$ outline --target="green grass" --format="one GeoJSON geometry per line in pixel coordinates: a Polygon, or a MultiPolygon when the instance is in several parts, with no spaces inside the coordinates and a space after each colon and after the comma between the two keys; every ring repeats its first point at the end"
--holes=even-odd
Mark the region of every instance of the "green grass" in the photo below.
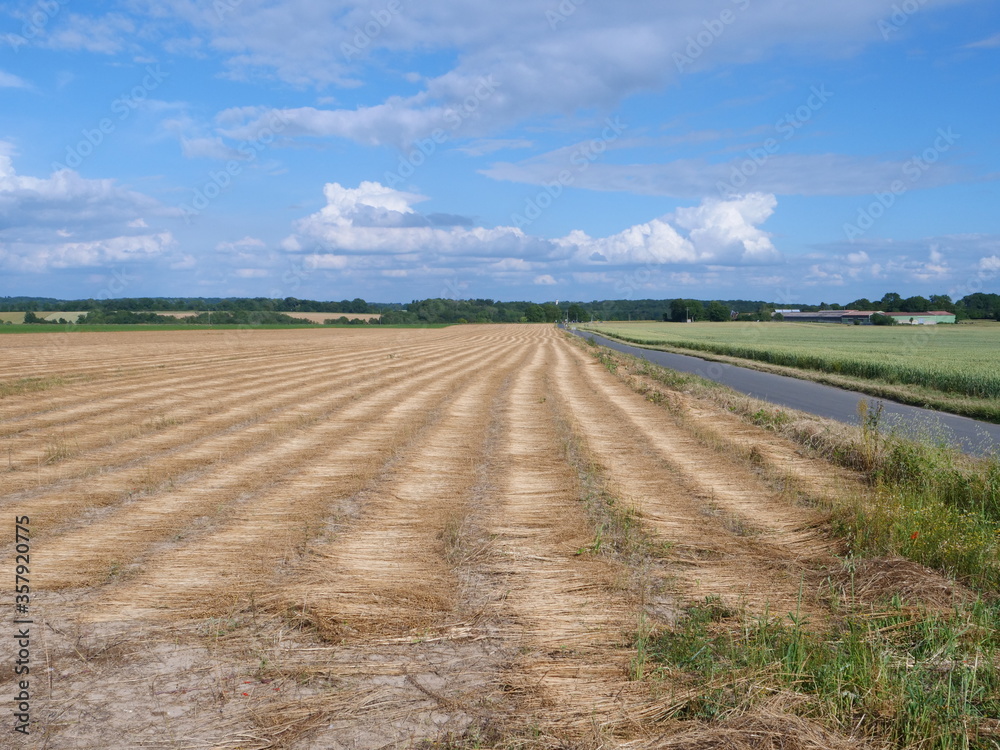
{"type": "Polygon", "coordinates": [[[689,608],[675,627],[657,634],[646,646],[647,657],[662,677],[687,679],[689,688],[675,704],[674,715],[685,719],[721,719],[751,709],[754,705],[777,695],[796,712],[846,734],[860,733],[896,747],[944,750],[997,747],[994,720],[1000,713],[1000,606],[979,600],[946,613],[905,605],[896,598],[877,607],[847,612],[828,628],[814,628],[796,618],[752,617],[730,611],[714,599],[689,608]]]}
{"type": "Polygon", "coordinates": [[[897,554],[947,574],[980,591],[995,595],[1000,591],[1000,458],[972,458],[934,443],[911,440],[880,430],[881,409],[863,415],[858,441],[834,451],[834,458],[847,466],[864,470],[872,484],[871,495],[863,500],[843,499],[833,507],[834,530],[847,539],[853,554],[875,556],[897,554]]]}
{"type": "Polygon", "coordinates": [[[814,377],[811,372],[826,375],[825,381],[853,387],[876,395],[1000,422],[1000,324],[883,327],[796,323],[707,323],[685,324],[643,322],[594,324],[586,327],[638,345],[725,356],[786,368],[804,377],[814,377]]]}

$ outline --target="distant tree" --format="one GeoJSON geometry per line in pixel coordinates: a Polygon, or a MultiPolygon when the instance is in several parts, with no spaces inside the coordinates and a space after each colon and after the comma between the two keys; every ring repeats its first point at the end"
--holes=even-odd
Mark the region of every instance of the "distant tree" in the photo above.
{"type": "Polygon", "coordinates": [[[913,296],[903,300],[900,305],[900,311],[905,312],[911,312],[915,313],[926,312],[930,310],[930,301],[922,296],[913,296]]]}
{"type": "Polygon", "coordinates": [[[872,325],[881,326],[893,326],[898,324],[896,317],[874,313],[871,318],[872,325]]]}
{"type": "Polygon", "coordinates": [[[900,312],[901,310],[902,299],[900,295],[894,292],[889,292],[884,295],[879,305],[880,309],[884,312],[900,312]]]}
{"type": "Polygon", "coordinates": [[[846,308],[862,311],[867,311],[875,309],[875,307],[871,301],[866,298],[861,298],[848,304],[846,308]]]}
{"type": "Polygon", "coordinates": [[[574,303],[569,306],[568,311],[568,317],[571,322],[580,322],[588,320],[590,319],[586,311],[581,305],[574,303]]]}
{"type": "Polygon", "coordinates": [[[721,322],[730,320],[730,312],[729,308],[718,301],[711,301],[706,309],[706,313],[708,320],[715,322],[721,322]]]}
{"type": "Polygon", "coordinates": [[[930,309],[951,312],[955,312],[956,306],[949,295],[931,295],[929,300],[930,304],[930,309]]]}
{"type": "Polygon", "coordinates": [[[542,321],[552,323],[563,319],[563,313],[559,306],[554,303],[549,302],[544,304],[541,306],[542,314],[542,321]]]}
{"type": "Polygon", "coordinates": [[[39,318],[33,311],[29,310],[25,312],[23,322],[26,324],[32,324],[44,322],[43,319],[39,318]]]}
{"type": "Polygon", "coordinates": [[[703,320],[705,317],[705,309],[702,302],[696,300],[682,299],[676,299],[671,304],[671,319],[675,322],[684,322],[688,319],[695,320],[703,320]]]}
{"type": "Polygon", "coordinates": [[[525,314],[524,316],[528,322],[545,322],[545,316],[544,311],[540,305],[533,303],[529,303],[525,308],[525,314]]]}

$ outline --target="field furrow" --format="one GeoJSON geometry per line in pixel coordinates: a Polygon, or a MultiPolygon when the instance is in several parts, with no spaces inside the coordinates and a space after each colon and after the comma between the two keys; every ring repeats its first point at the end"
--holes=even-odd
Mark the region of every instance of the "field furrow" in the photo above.
{"type": "Polygon", "coordinates": [[[377,399],[355,404],[338,415],[337,424],[303,433],[286,446],[289,452],[306,457],[280,476],[272,475],[257,496],[243,499],[222,524],[179,545],[150,556],[142,565],[150,570],[109,595],[114,600],[100,608],[119,617],[154,608],[171,617],[187,614],[213,615],[256,591],[262,605],[272,598],[259,592],[274,588],[288,594],[280,609],[302,605],[320,629],[334,631],[340,621],[362,629],[363,614],[375,601],[391,602],[394,612],[380,612],[374,619],[399,629],[418,608],[424,586],[432,590],[443,559],[439,548],[447,519],[460,513],[464,489],[474,474],[478,411],[498,376],[484,373],[510,366],[512,349],[507,345],[473,359],[464,356],[451,367],[436,366],[434,377],[380,390],[377,399]],[[351,514],[350,500],[363,518],[326,543],[314,539],[333,521],[351,514]],[[311,565],[293,565],[308,542],[311,565]],[[211,550],[212,566],[205,566],[206,550],[211,550]],[[464,443],[461,453],[453,449],[458,441],[464,443]]]}
{"type": "Polygon", "coordinates": [[[609,560],[580,555],[579,551],[592,543],[594,533],[586,521],[575,471],[566,462],[547,400],[552,393],[545,380],[560,380],[565,374],[553,352],[562,342],[547,342],[536,354],[530,366],[520,371],[514,380],[505,409],[505,430],[498,460],[502,470],[496,481],[496,508],[486,523],[486,533],[495,539],[494,552],[487,560],[488,573],[505,590],[499,616],[510,619],[519,657],[500,678],[520,697],[519,706],[551,733],[564,738],[604,739],[639,728],[641,715],[651,709],[648,686],[628,679],[634,650],[626,645],[638,625],[639,602],[620,586],[626,574],[609,560]]]}
{"type": "Polygon", "coordinates": [[[556,381],[567,412],[591,454],[599,462],[612,490],[635,508],[665,540],[675,544],[691,570],[685,581],[691,599],[719,596],[735,604],[742,601],[756,611],[793,612],[801,608],[816,612],[816,604],[802,598],[804,564],[832,561],[832,546],[815,528],[824,520],[821,514],[768,487],[757,475],[742,468],[686,432],[664,413],[650,408],[643,398],[627,390],[598,364],[574,347],[560,349],[563,377],[556,381]]]}
{"type": "MultiPolygon", "coordinates": [[[[273,486],[281,477],[295,473],[353,435],[368,433],[373,422],[381,420],[394,404],[422,392],[423,406],[432,401],[436,388],[452,374],[464,374],[479,352],[474,350],[412,369],[407,377],[396,375],[366,384],[367,398],[355,401],[335,392],[327,396],[332,403],[303,405],[280,424],[258,423],[187,452],[183,458],[172,456],[154,469],[139,466],[136,471],[158,471],[157,482],[148,493],[96,517],[77,530],[66,532],[46,542],[45,561],[36,575],[49,588],[98,583],[109,575],[130,573],[136,557],[153,544],[184,533],[190,525],[204,518],[211,524],[243,504],[253,505],[258,488],[273,486]],[[200,464],[209,466],[186,481],[178,481],[182,472],[200,464]]],[[[66,502],[57,494],[31,500],[42,522],[50,499],[57,508],[66,502]]],[[[106,480],[120,494],[135,477],[126,473],[106,480]]]]}
{"type": "Polygon", "coordinates": [[[221,433],[247,421],[247,404],[264,404],[254,418],[268,421],[281,412],[321,398],[337,388],[348,394],[351,386],[371,380],[368,373],[377,368],[382,373],[405,372],[411,358],[445,353],[440,347],[392,348],[396,351],[341,356],[325,353],[307,366],[285,369],[262,367],[260,371],[234,377],[225,370],[215,368],[205,374],[209,384],[188,382],[183,389],[161,384],[96,407],[87,417],[50,415],[58,429],[35,427],[30,433],[7,437],[7,471],[22,470],[20,475],[10,474],[10,491],[43,486],[49,481],[63,481],[87,473],[95,463],[107,470],[128,463],[135,456],[149,457],[167,450],[176,450],[190,440],[191,428],[198,437],[221,433]]]}
{"type": "MultiPolygon", "coordinates": [[[[377,391],[382,382],[403,380],[409,374],[431,372],[435,366],[433,358],[418,358],[419,366],[403,359],[398,365],[380,368],[376,378],[362,375],[349,383],[320,381],[290,392],[285,388],[279,397],[263,402],[238,403],[228,412],[215,412],[211,402],[203,407],[207,413],[204,418],[96,452],[85,458],[66,460],[54,481],[44,482],[42,471],[10,475],[10,490],[5,502],[31,502],[39,518],[39,531],[44,532],[50,524],[48,509],[68,503],[79,510],[110,506],[153,493],[165,485],[175,486],[207,472],[211,466],[255,450],[296,430],[329,417],[349,402],[377,391]]],[[[458,355],[452,354],[438,360],[443,363],[453,360],[458,355]]]]}

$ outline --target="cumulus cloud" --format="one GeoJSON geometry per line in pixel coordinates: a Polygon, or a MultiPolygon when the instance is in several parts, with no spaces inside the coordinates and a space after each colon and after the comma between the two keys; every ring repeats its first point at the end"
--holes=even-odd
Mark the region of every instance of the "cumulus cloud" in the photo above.
{"type": "Polygon", "coordinates": [[[1000,256],[995,255],[987,257],[981,258],[976,266],[982,278],[993,278],[1000,273],[1000,256]]]}
{"type": "Polygon", "coordinates": [[[554,276],[544,270],[591,266],[619,267],[640,264],[769,264],[781,259],[768,234],[757,226],[769,218],[777,204],[773,195],[753,194],[732,201],[710,200],[605,237],[593,238],[578,229],[557,240],[528,235],[518,227],[504,226],[490,228],[460,224],[442,227],[413,208],[426,197],[389,188],[377,182],[362,182],[356,189],[329,182],[324,189],[326,204],[321,210],[294,223],[294,231],[282,244],[287,252],[306,253],[316,268],[370,267],[392,263],[398,268],[431,266],[459,258],[486,274],[519,274],[537,284],[547,284],[554,276]]]}
{"type": "Polygon", "coordinates": [[[284,249],[294,252],[308,250],[327,249],[343,253],[384,253],[396,255],[414,252],[435,254],[478,253],[493,255],[500,253],[509,254],[512,249],[526,248],[528,239],[521,230],[513,227],[500,227],[495,229],[458,227],[440,228],[430,219],[414,210],[412,205],[426,199],[422,196],[395,190],[375,182],[363,182],[356,188],[346,188],[337,183],[329,183],[323,188],[327,204],[319,211],[295,223],[295,233],[284,241],[284,249]]]}
{"type": "Polygon", "coordinates": [[[166,216],[177,213],[145,195],[120,187],[112,180],[89,180],[70,170],[60,170],[45,178],[19,175],[13,166],[11,144],[0,142],[0,266],[9,270],[41,272],[51,269],[91,266],[159,257],[176,243],[169,231],[150,231],[145,217],[166,216]]]}

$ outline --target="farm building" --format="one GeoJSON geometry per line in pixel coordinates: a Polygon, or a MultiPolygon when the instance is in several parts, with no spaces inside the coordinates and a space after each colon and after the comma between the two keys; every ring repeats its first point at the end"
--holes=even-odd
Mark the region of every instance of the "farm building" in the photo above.
{"type": "Polygon", "coordinates": [[[832,323],[872,325],[872,316],[876,314],[887,315],[896,319],[899,324],[932,325],[940,323],[955,323],[955,314],[944,311],[936,311],[921,313],[884,313],[880,311],[830,310],[825,311],[798,313],[783,313],[784,321],[793,322],[827,322],[832,323]]]}
{"type": "Polygon", "coordinates": [[[826,311],[808,312],[796,312],[782,313],[784,320],[790,322],[821,322],[840,323],[844,314],[857,311],[831,310],[826,311]]]}
{"type": "Polygon", "coordinates": [[[875,311],[856,311],[851,310],[842,312],[840,323],[852,325],[854,324],[867,325],[872,325],[872,316],[878,313],[875,311]]]}
{"type": "Polygon", "coordinates": [[[915,313],[894,312],[885,314],[896,319],[898,323],[902,324],[923,325],[933,325],[941,323],[955,323],[956,319],[955,314],[944,311],[929,311],[931,312],[915,313]]]}

